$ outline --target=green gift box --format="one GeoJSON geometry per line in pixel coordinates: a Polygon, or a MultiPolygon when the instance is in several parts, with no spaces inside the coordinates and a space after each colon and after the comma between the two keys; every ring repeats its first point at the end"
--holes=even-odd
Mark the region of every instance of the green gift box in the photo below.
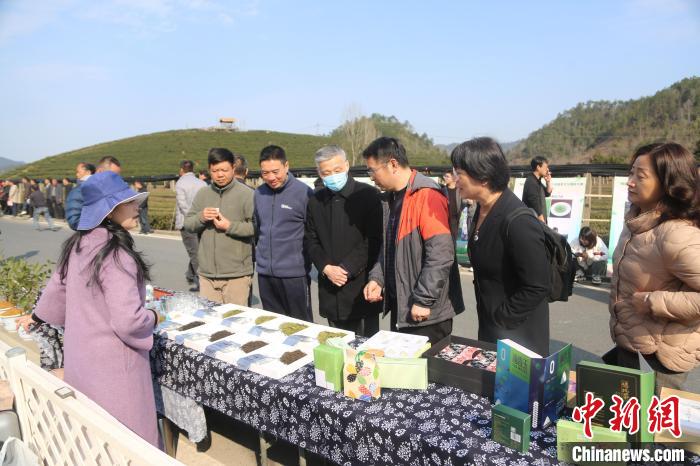
{"type": "MultiPolygon", "coordinates": [[[[626,432],[614,432],[609,428],[600,426],[592,425],[592,438],[590,439],[584,435],[584,425],[581,423],[560,419],[556,425],[557,447],[557,459],[561,462],[571,463],[574,464],[573,459],[572,448],[577,445],[581,445],[585,444],[603,449],[625,449],[628,445],[626,432]]],[[[604,465],[624,465],[624,462],[594,462],[589,464],[604,465]]]]}
{"type": "Polygon", "coordinates": [[[492,407],[492,439],[499,443],[522,453],[526,453],[529,449],[530,439],[530,435],[531,415],[509,407],[502,404],[497,404],[492,407]]]}
{"type": "Polygon", "coordinates": [[[427,389],[428,383],[428,372],[427,359],[423,358],[401,358],[377,357],[377,363],[381,380],[382,388],[409,389],[419,389],[423,390],[427,389]]]}
{"type": "Polygon", "coordinates": [[[343,349],[325,344],[319,344],[314,350],[315,381],[317,386],[333,390],[339,392],[343,391],[343,368],[344,360],[343,349]]]}

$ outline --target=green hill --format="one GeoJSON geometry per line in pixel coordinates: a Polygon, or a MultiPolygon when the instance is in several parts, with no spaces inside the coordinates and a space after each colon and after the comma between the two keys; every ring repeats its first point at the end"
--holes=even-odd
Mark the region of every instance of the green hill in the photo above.
{"type": "Polygon", "coordinates": [[[582,103],[558,115],[556,119],[532,133],[508,153],[509,157],[513,162],[525,162],[537,155],[544,155],[556,164],[596,162],[627,162],[635,148],[643,144],[661,140],[674,140],[693,150],[700,146],[700,78],[692,77],[678,82],[652,96],[626,101],[591,101],[582,103]]]}
{"type": "MultiPolygon", "coordinates": [[[[150,176],[176,174],[181,159],[192,159],[202,168],[206,168],[207,151],[213,147],[225,147],[246,157],[252,170],[257,169],[257,160],[261,149],[266,145],[275,144],[285,148],[292,168],[314,167],[313,155],[321,146],[333,143],[344,145],[346,141],[336,132],[328,136],[319,136],[268,131],[231,131],[194,129],[168,131],[132,137],[99,144],[45,158],[7,171],[2,176],[56,177],[73,176],[75,167],[81,160],[93,163],[105,155],[115,156],[123,163],[123,176],[150,176]]],[[[398,136],[407,147],[411,163],[415,165],[442,165],[448,163],[445,154],[435,147],[426,135],[417,135],[408,122],[400,123],[396,118],[373,115],[372,119],[377,122],[377,135],[398,136]]],[[[360,157],[355,164],[363,164],[360,157]]]]}
{"type": "Polygon", "coordinates": [[[10,171],[4,175],[39,177],[49,176],[53,177],[74,176],[74,169],[78,162],[85,161],[94,163],[104,155],[113,155],[122,162],[124,176],[139,176],[164,175],[177,173],[180,160],[189,158],[205,169],[208,150],[213,147],[225,147],[237,153],[241,153],[249,159],[251,167],[256,168],[254,163],[264,145],[275,144],[282,146],[286,149],[292,167],[310,166],[313,162],[313,154],[320,146],[330,143],[329,137],[264,131],[250,131],[244,132],[201,130],[174,130],[132,137],[99,144],[45,158],[10,171]]]}

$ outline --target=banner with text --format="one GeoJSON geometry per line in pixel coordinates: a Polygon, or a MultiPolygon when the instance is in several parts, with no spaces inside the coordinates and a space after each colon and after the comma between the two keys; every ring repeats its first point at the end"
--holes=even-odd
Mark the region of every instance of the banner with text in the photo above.
{"type": "Polygon", "coordinates": [[[616,176],[613,182],[613,188],[612,209],[610,227],[609,242],[608,247],[610,251],[608,262],[610,268],[612,265],[612,253],[616,247],[620,236],[624,226],[624,217],[629,209],[627,186],[628,177],[616,176]]]}
{"type": "MultiPolygon", "coordinates": [[[[577,177],[575,178],[552,178],[552,184],[553,192],[547,200],[547,220],[549,227],[563,235],[570,241],[577,236],[580,231],[586,190],[586,177],[577,177]]],[[[525,177],[516,179],[513,191],[522,200],[525,177]]]]}

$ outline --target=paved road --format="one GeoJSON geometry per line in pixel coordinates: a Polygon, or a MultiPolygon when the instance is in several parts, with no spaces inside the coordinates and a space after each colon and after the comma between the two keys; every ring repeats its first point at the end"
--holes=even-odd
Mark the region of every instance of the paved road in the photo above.
{"type": "MultiPolygon", "coordinates": [[[[567,343],[574,344],[574,362],[585,360],[600,361],[599,357],[612,347],[608,327],[608,288],[576,285],[574,294],[567,303],[558,302],[550,305],[550,324],[551,350],[557,350],[567,343]]],[[[20,256],[33,261],[57,261],[61,244],[71,233],[65,226],[57,232],[33,230],[30,219],[15,219],[6,217],[0,218],[0,251],[5,257],[20,256]]],[[[138,249],[145,253],[147,260],[153,264],[152,274],[153,282],[174,290],[186,290],[188,286],[184,278],[187,256],[178,236],[156,234],[145,236],[136,234],[135,241],[138,249]]],[[[463,292],[467,310],[455,319],[454,334],[476,339],[477,325],[472,275],[464,270],[461,274],[463,292]]],[[[696,369],[690,377],[687,389],[700,394],[700,370],[696,369]]],[[[318,314],[316,282],[312,286],[314,321],[321,323],[326,323],[318,314]]],[[[381,328],[389,329],[388,317],[381,322],[381,328]]],[[[259,307],[256,288],[254,304],[259,307]]]]}

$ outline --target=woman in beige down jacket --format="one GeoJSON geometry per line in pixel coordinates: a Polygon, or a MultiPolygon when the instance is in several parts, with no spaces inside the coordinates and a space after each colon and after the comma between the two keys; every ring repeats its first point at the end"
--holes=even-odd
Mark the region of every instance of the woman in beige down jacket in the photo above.
{"type": "Polygon", "coordinates": [[[618,365],[634,367],[637,359],[635,351],[639,351],[656,372],[656,392],[662,387],[681,389],[689,373],[700,362],[700,233],[699,178],[695,162],[690,152],[678,143],[645,145],[634,153],[628,183],[628,193],[631,206],[626,218],[626,224],[613,255],[614,262],[610,306],[611,319],[610,323],[611,335],[618,347],[618,365]]]}

